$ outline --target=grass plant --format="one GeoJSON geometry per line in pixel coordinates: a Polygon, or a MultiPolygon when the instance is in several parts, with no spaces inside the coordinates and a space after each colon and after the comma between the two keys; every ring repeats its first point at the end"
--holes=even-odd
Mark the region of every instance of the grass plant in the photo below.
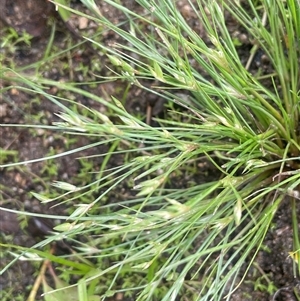
{"type": "MultiPolygon", "coordinates": [[[[127,22],[116,25],[99,13],[93,0],[81,0],[94,15],[84,15],[105,28],[109,28],[121,36],[124,42],[107,46],[92,37],[84,37],[107,56],[116,69],[110,80],[124,80],[166,100],[171,109],[164,118],[156,118],[159,126],[153,127],[128,112],[122,102],[113,97],[111,102],[82,89],[74,83],[56,82],[43,78],[37,74],[32,79],[10,69],[10,80],[20,89],[39,94],[58,105],[62,112],[57,115],[63,120],[45,128],[93,138],[94,142],[76,149],[27,162],[3,164],[3,168],[55,158],[102,145],[108,146],[108,152],[97,155],[104,158],[93,181],[82,186],[56,181],[57,197],[49,198],[45,195],[33,193],[43,203],[68,203],[70,210],[70,216],[58,217],[67,221],[55,228],[55,233],[30,251],[67,268],[67,273],[80,275],[80,280],[72,286],[78,288],[78,300],[103,300],[117,293],[133,296],[134,300],[175,300],[179,296],[185,296],[189,300],[229,300],[238,285],[242,282],[262,245],[276,212],[284,200],[290,199],[294,237],[293,256],[299,258],[300,248],[297,209],[299,205],[300,165],[300,83],[299,68],[300,46],[300,4],[297,0],[225,1],[187,1],[191,11],[203,28],[203,36],[188,24],[173,0],[149,1],[137,0],[144,13],[135,13],[117,1],[104,0],[125,15],[127,22]],[[78,263],[39,251],[38,247],[64,236],[76,245],[78,263]],[[105,105],[111,116],[77,104],[76,100],[60,99],[47,93],[46,87],[53,87],[83,96],[105,105]],[[248,61],[241,60],[237,41],[229,30],[227,21],[229,17],[242,27],[253,44],[248,61]],[[259,49],[267,58],[270,72],[260,69],[251,72],[251,63],[259,49]],[[210,164],[213,175],[201,176],[201,162],[210,164]],[[125,183],[131,183],[133,192],[130,197],[119,192],[125,183]],[[113,159],[118,155],[127,156],[121,165],[113,165],[113,159]],[[180,187],[173,184],[187,174],[189,181],[180,187]],[[77,240],[78,235],[87,238],[84,242],[77,240]],[[146,80],[152,83],[150,87],[143,84],[146,80]],[[78,105],[78,111],[69,108],[78,105]]],[[[295,260],[295,273],[300,273],[300,262],[295,260]]]]}

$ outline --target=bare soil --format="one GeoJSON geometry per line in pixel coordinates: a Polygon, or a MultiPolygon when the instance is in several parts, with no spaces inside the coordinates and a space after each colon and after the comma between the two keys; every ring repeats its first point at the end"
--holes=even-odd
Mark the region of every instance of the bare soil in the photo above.
{"type": "MultiPolygon", "coordinates": [[[[295,290],[299,291],[299,277],[295,276],[292,259],[287,255],[292,248],[292,236],[290,204],[288,198],[276,214],[272,228],[269,232],[256,260],[256,265],[251,268],[243,282],[230,299],[234,301],[248,300],[296,301],[295,290]],[[278,289],[271,288],[271,284],[278,289]]],[[[20,33],[24,30],[34,37],[30,45],[18,44],[14,53],[10,53],[3,63],[9,65],[12,61],[19,66],[25,66],[40,59],[49,40],[51,28],[49,18],[55,18],[56,30],[54,44],[57,49],[64,49],[69,42],[79,42],[78,35],[82,31],[92,34],[97,28],[95,24],[79,17],[73,16],[69,24],[65,24],[59,17],[53,6],[48,1],[32,0],[2,1],[0,5],[0,16],[2,23],[2,31],[5,26],[10,26],[20,33]]],[[[76,178],[82,167],[73,155],[56,160],[57,173],[51,174],[44,161],[28,165],[24,168],[18,167],[0,170],[0,185],[1,191],[0,206],[8,208],[39,213],[55,213],[56,209],[42,205],[30,195],[30,191],[41,192],[47,191],[47,186],[55,180],[67,181],[76,178]]],[[[21,127],[0,127],[0,148],[18,152],[18,161],[44,157],[51,149],[57,153],[68,149],[66,142],[68,137],[45,130],[29,130],[21,127]]],[[[33,101],[34,96],[12,87],[1,95],[0,112],[1,124],[16,124],[39,123],[50,125],[59,119],[54,115],[60,109],[42,97],[39,102],[33,101]]],[[[42,226],[35,220],[29,220],[27,226],[22,225],[15,214],[1,210],[0,228],[1,242],[31,247],[45,234],[48,226],[46,221],[42,221],[42,226]]],[[[89,68],[101,59],[91,46],[87,43],[79,49],[72,52],[72,65],[65,69],[61,67],[62,62],[57,61],[50,69],[42,70],[44,76],[57,81],[64,80],[83,81],[87,75],[91,81],[93,74],[84,75],[78,66],[82,64],[89,68]]],[[[25,291],[27,296],[36,277],[37,266],[27,262],[17,262],[0,277],[0,295],[10,288],[14,298],[25,291]]],[[[153,97],[133,86],[127,95],[126,106],[131,112],[145,116],[148,102],[153,97]]],[[[126,83],[108,83],[97,87],[85,86],[88,90],[107,99],[112,95],[121,97],[126,83]]],[[[237,26],[233,19],[227,21],[232,33],[243,38],[244,43],[239,50],[241,57],[247,60],[252,44],[242,29],[237,26]]],[[[117,24],[125,17],[110,7],[104,2],[98,1],[101,12],[117,24]]],[[[185,18],[199,30],[199,24],[186,1],[178,1],[178,6],[185,18]]],[[[78,102],[101,111],[105,110],[101,105],[82,97],[78,102]]],[[[253,71],[264,63],[266,71],[269,67],[259,52],[252,65],[253,71]]],[[[118,36],[109,31],[103,37],[103,42],[108,44],[119,40],[118,36]]],[[[164,110],[163,104],[154,98],[155,107],[154,114],[162,114],[164,110]]],[[[124,0],[123,3],[133,10],[141,10],[133,0],[124,0]]],[[[106,152],[105,148],[86,151],[81,155],[92,155],[96,152],[106,152]]],[[[8,263],[11,257],[4,256],[0,262],[1,269],[8,263]]],[[[83,145],[87,142],[85,138],[80,138],[71,147],[83,145]]],[[[72,1],[72,6],[85,12],[79,1],[72,1]]],[[[102,62],[100,72],[104,76],[108,71],[102,62]]],[[[122,194],[132,194],[130,187],[124,187],[122,194]]],[[[95,160],[95,171],[101,162],[95,160]]],[[[3,87],[11,84],[2,82],[3,87]]],[[[13,154],[7,160],[14,160],[13,154]]],[[[53,89],[52,94],[59,93],[53,89]]]]}

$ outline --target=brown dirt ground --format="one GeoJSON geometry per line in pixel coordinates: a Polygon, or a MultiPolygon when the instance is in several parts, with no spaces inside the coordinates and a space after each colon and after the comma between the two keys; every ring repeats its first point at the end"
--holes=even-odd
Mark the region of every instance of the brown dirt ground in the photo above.
{"type": "MultiPolygon", "coordinates": [[[[296,301],[293,290],[299,286],[299,278],[294,277],[292,260],[287,256],[292,247],[291,215],[289,202],[287,199],[278,211],[272,228],[269,232],[264,244],[264,250],[260,251],[256,261],[257,267],[250,270],[244,282],[232,296],[231,301],[253,300],[296,301]],[[264,277],[268,278],[279,290],[274,298],[274,292],[270,293],[258,285],[254,286],[254,282],[267,286],[267,282],[264,277]]],[[[24,1],[20,0],[11,2],[2,0],[0,4],[0,17],[2,21],[2,29],[9,25],[20,32],[25,29],[29,33],[34,36],[30,47],[21,43],[10,56],[4,64],[12,60],[19,66],[24,66],[41,58],[48,41],[50,33],[49,16],[55,18],[57,25],[57,30],[55,34],[55,46],[59,49],[63,49],[71,38],[73,42],[79,39],[73,33],[80,27],[86,32],[93,32],[96,25],[74,16],[71,23],[67,25],[62,22],[49,2],[37,0],[24,1]]],[[[0,170],[0,181],[1,193],[0,206],[20,210],[24,209],[39,213],[51,212],[51,208],[43,206],[30,195],[29,191],[43,192],[47,189],[47,185],[55,180],[71,180],[80,170],[81,166],[74,156],[60,158],[56,163],[58,171],[56,175],[47,174],[44,163],[31,164],[23,168],[11,168],[7,170],[0,170]]],[[[66,149],[66,137],[47,130],[30,131],[24,128],[17,128],[1,127],[0,148],[18,151],[19,160],[43,157],[49,150],[62,151],[66,149]]],[[[38,104],[33,101],[28,94],[16,89],[10,89],[1,96],[0,111],[1,124],[19,124],[33,122],[51,125],[56,119],[54,113],[60,111],[54,104],[44,99],[38,104]],[[38,120],[30,120],[32,115],[39,116],[38,120]]],[[[0,229],[2,242],[11,242],[24,246],[32,246],[43,233],[43,229],[39,229],[34,221],[30,221],[30,225],[25,230],[21,229],[17,217],[12,213],[1,211],[0,229]]],[[[14,297],[20,292],[28,291],[35,280],[36,266],[27,262],[18,262],[7,272],[0,276],[0,293],[11,286],[14,297]]],[[[64,79],[82,80],[83,74],[76,71],[78,65],[83,64],[87,66],[100,59],[92,48],[86,44],[80,51],[73,50],[72,69],[62,70],[59,64],[48,70],[43,70],[45,76],[58,81],[64,79]]],[[[150,96],[136,88],[132,88],[127,96],[126,105],[131,112],[145,114],[147,105],[146,101],[150,96]]],[[[97,87],[85,87],[93,92],[107,99],[111,95],[117,96],[122,94],[124,83],[116,84],[108,83],[97,87]]],[[[247,58],[252,45],[241,28],[237,28],[235,21],[229,20],[228,23],[233,33],[242,37],[245,42],[240,49],[241,56],[247,58]]],[[[98,1],[101,11],[117,23],[121,21],[123,17],[103,2],[98,1]]],[[[199,26],[186,1],[179,1],[178,5],[186,19],[195,26],[199,26]]],[[[76,100],[97,110],[103,111],[103,107],[87,99],[82,98],[76,100]]],[[[103,38],[103,42],[110,43],[120,39],[114,33],[109,31],[103,38]]],[[[262,63],[263,55],[258,55],[255,59],[252,68],[257,69],[262,63]]],[[[139,9],[133,0],[125,0],[124,3],[133,10],[139,9]]],[[[81,137],[73,146],[84,145],[87,141],[81,137]]],[[[72,5],[78,9],[83,10],[79,1],[72,1],[72,5]]],[[[84,155],[91,155],[99,151],[106,151],[98,149],[84,152],[84,155]]],[[[2,257],[0,267],[5,266],[8,262],[8,258],[2,257]]],[[[163,108],[160,104],[156,110],[156,114],[163,112],[163,108]]],[[[94,161],[95,170],[101,162],[94,161]]],[[[101,72],[103,76],[106,71],[102,68],[101,72]]],[[[53,89],[52,94],[58,93],[53,89]]]]}

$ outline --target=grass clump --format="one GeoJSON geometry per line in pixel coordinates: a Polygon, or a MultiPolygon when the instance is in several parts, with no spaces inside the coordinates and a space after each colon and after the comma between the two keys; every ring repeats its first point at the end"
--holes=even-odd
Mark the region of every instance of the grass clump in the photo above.
{"type": "MultiPolygon", "coordinates": [[[[105,28],[115,31],[126,42],[107,46],[93,38],[86,38],[104,52],[118,69],[112,78],[125,80],[166,100],[171,108],[165,117],[157,120],[159,126],[153,127],[127,112],[122,103],[114,98],[109,102],[70,83],[59,83],[39,78],[37,86],[32,81],[16,75],[15,79],[60,105],[64,112],[58,115],[63,120],[52,127],[72,134],[101,137],[98,141],[79,150],[104,144],[110,147],[94,182],[81,187],[58,181],[55,186],[67,192],[54,199],[35,194],[43,203],[65,198],[69,202],[89,196],[72,211],[67,222],[56,228],[57,233],[46,241],[51,241],[62,235],[72,240],[79,234],[87,237],[96,233],[96,239],[78,242],[80,256],[93,262],[77,288],[82,289],[82,284],[89,285],[105,278],[110,280],[100,292],[94,287],[93,294],[103,295],[101,300],[118,292],[133,296],[135,300],[176,300],[177,296],[189,296],[190,300],[228,300],[238,284],[242,281],[261,246],[278,209],[285,199],[290,198],[294,236],[293,255],[295,259],[300,249],[296,208],[299,202],[300,166],[300,92],[299,71],[300,37],[300,9],[298,1],[204,1],[188,1],[189,8],[203,28],[203,35],[199,35],[185,20],[175,1],[137,1],[143,9],[143,13],[135,13],[116,1],[105,0],[127,18],[127,23],[116,25],[100,14],[93,1],[82,1],[94,14],[91,18],[105,28]],[[42,86],[52,86],[85,96],[106,106],[117,118],[113,118],[91,109],[89,117],[76,112],[43,91],[42,86]],[[241,26],[253,44],[247,61],[241,61],[237,40],[229,30],[227,21],[230,17],[241,26]],[[262,51],[268,60],[268,69],[250,70],[251,62],[258,51],[262,51]],[[199,176],[200,160],[211,164],[214,176],[199,180],[188,173],[199,176]],[[117,188],[129,181],[137,193],[131,197],[117,195],[117,188]],[[121,166],[108,167],[109,158],[125,153],[128,157],[121,166]],[[177,189],[173,182],[188,174],[189,181],[177,189]],[[144,85],[145,80],[153,85],[144,85]],[[113,195],[120,197],[113,201],[113,195]]],[[[297,273],[300,268],[298,260],[297,273]]]]}

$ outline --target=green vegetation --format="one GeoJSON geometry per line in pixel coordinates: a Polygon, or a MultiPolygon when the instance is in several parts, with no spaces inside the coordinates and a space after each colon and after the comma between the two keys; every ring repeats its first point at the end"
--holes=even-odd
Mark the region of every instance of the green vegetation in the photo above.
{"type": "MultiPolygon", "coordinates": [[[[176,0],[137,1],[143,9],[139,14],[121,5],[119,1],[104,1],[125,15],[126,22],[117,25],[100,14],[93,1],[81,0],[90,9],[91,15],[81,14],[122,37],[122,43],[106,46],[98,37],[85,37],[97,49],[107,56],[115,68],[110,78],[105,78],[102,82],[118,80],[128,82],[165,100],[169,109],[164,118],[155,118],[159,126],[152,126],[127,111],[123,102],[114,97],[109,101],[83,89],[74,82],[59,82],[44,78],[38,72],[32,77],[24,74],[24,70],[2,69],[2,78],[21,90],[40,95],[58,105],[60,111],[57,115],[61,121],[50,126],[41,124],[39,128],[61,132],[76,137],[85,136],[90,143],[62,153],[49,152],[49,156],[36,160],[0,165],[4,168],[46,160],[53,160],[93,148],[105,147],[106,151],[81,160],[81,165],[87,169],[70,183],[59,181],[53,184],[56,190],[49,195],[32,192],[42,203],[65,204],[69,210],[66,216],[50,216],[66,220],[55,228],[55,233],[31,249],[12,246],[24,256],[34,254],[57,265],[66,282],[55,281],[57,292],[45,296],[46,301],[56,294],[57,300],[63,300],[68,281],[77,281],[67,289],[74,300],[101,300],[119,293],[137,300],[175,300],[179,294],[188,300],[227,300],[246,275],[263,243],[278,208],[286,198],[290,199],[294,235],[293,256],[295,260],[295,273],[300,273],[300,246],[296,208],[299,203],[300,163],[300,12],[299,1],[292,0],[230,1],[188,1],[192,13],[203,28],[200,35],[186,22],[176,5],[176,0]],[[253,45],[247,62],[242,62],[239,50],[240,41],[228,30],[227,18],[231,18],[243,27],[253,45]],[[62,237],[73,243],[76,254],[60,257],[38,249],[62,237]],[[258,51],[262,51],[268,60],[268,69],[259,68],[250,72],[249,67],[258,51]],[[105,106],[107,115],[76,102],[76,94],[105,106]],[[56,96],[46,92],[52,86],[65,94],[56,96]],[[103,158],[96,168],[91,162],[94,158],[103,158]],[[130,194],[123,188],[131,187],[130,194]],[[210,168],[201,170],[206,163],[210,168]]],[[[275,287],[264,273],[255,285],[261,289],[274,293],[275,287]]],[[[48,174],[56,173],[55,167],[47,166],[48,174]]],[[[50,289],[44,281],[44,292],[50,289]]]]}

